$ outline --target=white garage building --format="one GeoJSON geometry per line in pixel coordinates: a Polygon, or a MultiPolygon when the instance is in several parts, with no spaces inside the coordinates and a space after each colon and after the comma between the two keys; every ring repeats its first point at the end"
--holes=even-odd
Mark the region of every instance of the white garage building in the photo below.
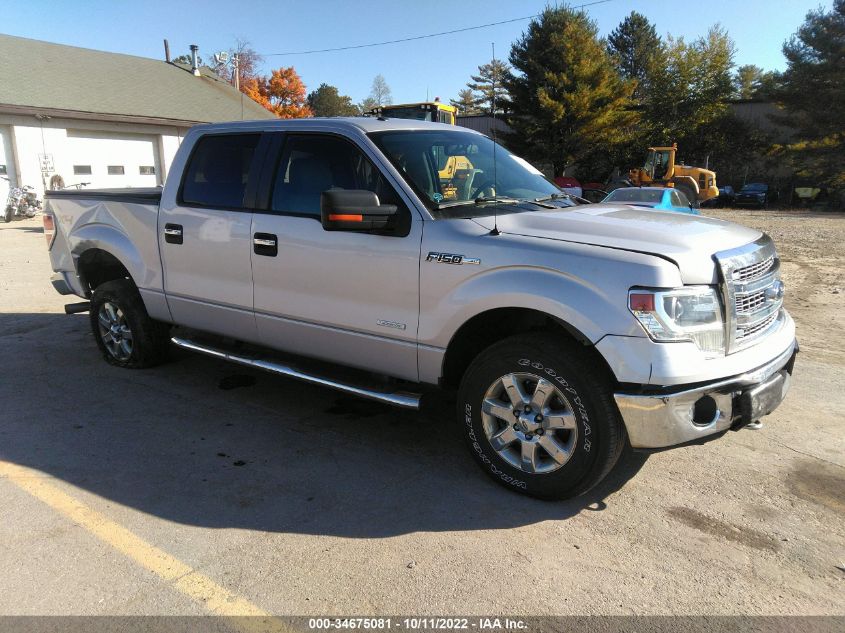
{"type": "Polygon", "coordinates": [[[148,187],[162,184],[175,153],[188,127],[197,123],[247,119],[273,118],[272,114],[203,67],[195,77],[190,67],[151,59],[66,46],[0,34],[0,120],[0,175],[9,180],[0,179],[0,200],[5,200],[7,187],[31,184],[41,196],[54,176],[61,176],[66,186],[85,182],[91,187],[148,187]]]}

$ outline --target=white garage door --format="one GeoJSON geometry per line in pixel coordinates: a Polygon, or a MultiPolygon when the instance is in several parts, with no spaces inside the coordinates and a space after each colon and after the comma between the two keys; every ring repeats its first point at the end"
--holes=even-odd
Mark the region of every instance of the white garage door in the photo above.
{"type": "Polygon", "coordinates": [[[75,130],[67,130],[67,154],[62,162],[67,165],[70,173],[62,175],[67,185],[83,182],[90,183],[89,187],[153,187],[159,184],[160,173],[159,156],[156,137],[147,135],[103,133],[75,130]]]}
{"type": "Polygon", "coordinates": [[[7,197],[10,184],[16,184],[16,176],[14,166],[10,133],[8,126],[0,126],[0,204],[4,205],[7,197]]]}

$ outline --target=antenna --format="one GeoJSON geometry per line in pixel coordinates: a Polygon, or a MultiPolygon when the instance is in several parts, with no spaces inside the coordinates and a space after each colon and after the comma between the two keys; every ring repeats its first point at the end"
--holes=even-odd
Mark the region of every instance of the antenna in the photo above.
{"type": "Polygon", "coordinates": [[[494,227],[490,234],[493,235],[499,235],[497,224],[497,170],[496,149],[497,145],[496,134],[496,98],[495,57],[495,42],[491,43],[492,51],[492,61],[493,67],[491,75],[492,83],[491,109],[492,113],[492,138],[494,143],[493,150],[493,177],[494,207],[494,227]]]}

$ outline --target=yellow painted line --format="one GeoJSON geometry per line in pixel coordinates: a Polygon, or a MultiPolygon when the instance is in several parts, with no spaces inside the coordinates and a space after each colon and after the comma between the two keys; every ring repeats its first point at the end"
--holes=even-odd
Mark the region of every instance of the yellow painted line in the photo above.
{"type": "Polygon", "coordinates": [[[249,633],[287,630],[285,624],[242,597],[228,590],[181,561],[137,536],[129,530],[66,493],[50,482],[44,474],[34,470],[0,460],[0,476],[6,479],[52,508],[102,541],[154,574],[185,595],[199,602],[214,615],[235,618],[230,624],[249,633]]]}

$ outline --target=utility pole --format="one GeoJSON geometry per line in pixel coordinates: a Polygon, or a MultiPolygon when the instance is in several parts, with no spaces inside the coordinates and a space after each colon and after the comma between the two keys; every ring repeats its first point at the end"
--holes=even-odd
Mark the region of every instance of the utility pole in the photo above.
{"type": "Polygon", "coordinates": [[[234,52],[232,62],[233,68],[234,80],[235,86],[238,91],[240,90],[239,85],[239,54],[234,52]]]}

